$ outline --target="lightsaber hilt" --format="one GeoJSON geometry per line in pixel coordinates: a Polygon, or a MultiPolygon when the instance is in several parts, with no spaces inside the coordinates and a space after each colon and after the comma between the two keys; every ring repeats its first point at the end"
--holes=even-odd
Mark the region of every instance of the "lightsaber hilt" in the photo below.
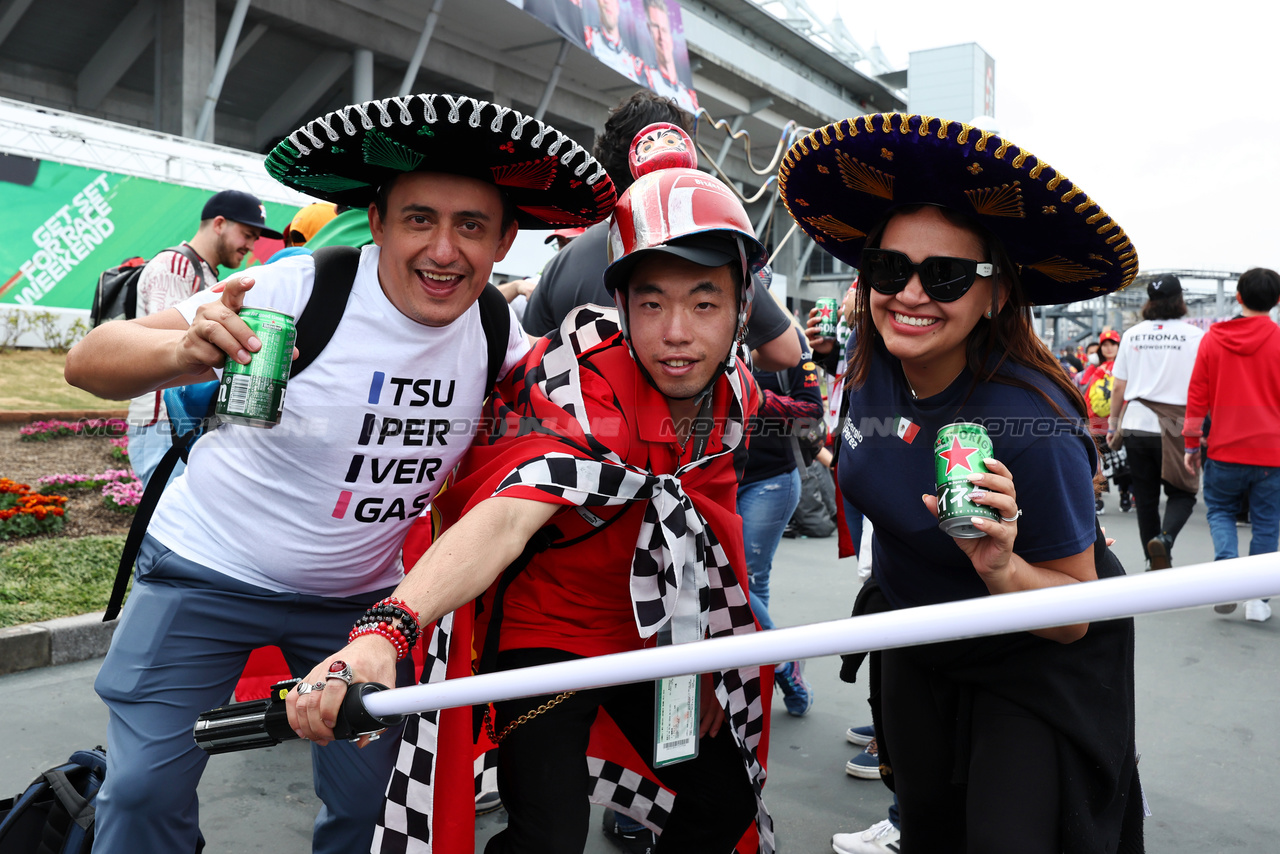
{"type": "MultiPolygon", "coordinates": [[[[268,698],[226,705],[201,713],[194,727],[193,735],[197,745],[211,755],[272,746],[298,737],[288,723],[285,700],[288,693],[299,680],[291,679],[273,685],[268,698]]],[[[387,689],[380,683],[356,683],[348,687],[333,728],[335,739],[348,740],[377,732],[399,723],[403,716],[398,714],[375,716],[365,708],[365,696],[387,689]]]]}

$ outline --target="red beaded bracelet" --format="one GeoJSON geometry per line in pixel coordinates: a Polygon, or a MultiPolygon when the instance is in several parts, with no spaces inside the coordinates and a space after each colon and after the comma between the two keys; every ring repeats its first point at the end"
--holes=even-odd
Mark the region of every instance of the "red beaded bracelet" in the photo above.
{"type": "Polygon", "coordinates": [[[396,660],[401,661],[409,655],[409,646],[404,636],[399,630],[383,622],[376,625],[364,625],[353,628],[349,634],[348,639],[349,643],[361,636],[371,634],[377,634],[385,638],[396,649],[397,655],[396,660]]]}

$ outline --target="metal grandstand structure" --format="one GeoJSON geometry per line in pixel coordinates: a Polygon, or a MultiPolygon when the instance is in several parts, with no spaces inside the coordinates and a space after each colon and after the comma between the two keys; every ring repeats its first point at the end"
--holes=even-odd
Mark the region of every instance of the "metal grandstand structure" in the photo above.
{"type": "Polygon", "coordinates": [[[1139,321],[1141,307],[1147,301],[1146,285],[1161,276],[1176,275],[1183,284],[1185,301],[1188,307],[1188,319],[1206,324],[1217,320],[1226,319],[1236,314],[1228,289],[1240,276],[1240,272],[1186,269],[1161,269],[1141,272],[1128,288],[1117,293],[1082,302],[1056,306],[1047,306],[1037,309],[1037,316],[1041,323],[1041,335],[1054,349],[1072,346],[1097,337],[1106,328],[1123,330],[1139,321]],[[1215,290],[1207,289],[1210,282],[1217,284],[1215,290]]]}
{"type": "Polygon", "coordinates": [[[805,0],[754,0],[758,5],[787,25],[804,34],[824,51],[852,65],[866,63],[874,76],[888,75],[894,71],[877,44],[868,50],[863,48],[846,27],[839,13],[829,22],[823,21],[814,11],[805,0]]]}

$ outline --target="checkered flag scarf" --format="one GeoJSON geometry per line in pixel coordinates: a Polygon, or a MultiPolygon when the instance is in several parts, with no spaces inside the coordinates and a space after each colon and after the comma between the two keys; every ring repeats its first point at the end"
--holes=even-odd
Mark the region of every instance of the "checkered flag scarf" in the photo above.
{"type": "MultiPolygon", "coordinates": [[[[581,437],[565,437],[567,452],[549,454],[520,463],[497,487],[495,495],[517,486],[531,487],[581,506],[615,506],[635,501],[646,501],[645,515],[632,560],[630,584],[636,625],[642,637],[650,637],[669,623],[676,642],[752,632],[756,629],[748,598],[715,534],[682,487],[680,476],[738,448],[745,439],[743,378],[737,370],[725,373],[732,393],[720,451],[682,467],[673,475],[656,475],[627,464],[593,436],[581,386],[582,354],[618,339],[617,312],[582,306],[570,314],[539,362],[518,378],[517,408],[536,417],[550,408],[568,415],[581,429],[581,437]]],[[[431,853],[430,832],[434,763],[420,754],[436,752],[435,713],[426,713],[407,724],[372,851],[382,854],[431,853]]],[[[716,696],[725,710],[757,798],[757,825],[760,854],[773,854],[773,822],[761,798],[765,772],[757,756],[765,724],[758,667],[712,673],[716,696]]],[[[629,814],[659,832],[672,804],[671,794],[638,773],[601,758],[588,757],[594,784],[591,800],[629,814]]],[[[440,640],[444,621],[432,638],[428,671],[442,674],[448,644],[440,640]]]]}

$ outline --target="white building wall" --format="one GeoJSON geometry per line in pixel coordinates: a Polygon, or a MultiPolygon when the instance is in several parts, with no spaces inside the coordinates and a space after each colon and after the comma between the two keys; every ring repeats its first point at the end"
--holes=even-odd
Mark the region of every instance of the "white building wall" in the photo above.
{"type": "Polygon", "coordinates": [[[968,123],[978,116],[989,115],[994,116],[994,61],[976,42],[910,53],[908,70],[908,111],[968,123]],[[987,78],[989,70],[992,78],[989,87],[987,78]]]}

